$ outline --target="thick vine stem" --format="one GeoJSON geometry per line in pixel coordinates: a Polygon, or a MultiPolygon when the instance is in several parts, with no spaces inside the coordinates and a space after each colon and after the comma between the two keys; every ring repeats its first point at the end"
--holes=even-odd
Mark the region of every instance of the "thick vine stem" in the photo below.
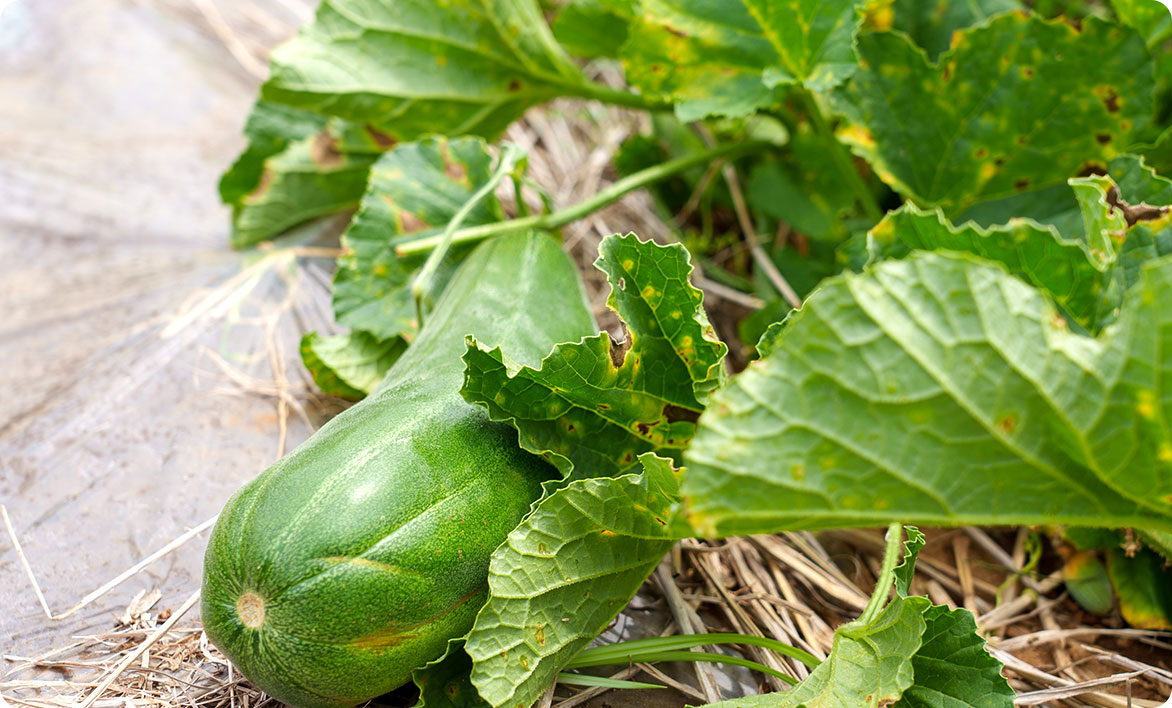
{"type": "Polygon", "coordinates": [[[902,549],[903,525],[897,522],[889,525],[886,535],[886,546],[883,560],[874,590],[867,605],[859,617],[858,621],[865,624],[872,622],[877,618],[884,608],[894,582],[894,571],[900,559],[902,549]]]}
{"type": "Polygon", "coordinates": [[[845,147],[834,134],[813,95],[806,89],[800,88],[796,91],[800,96],[807,113],[816,131],[826,146],[837,168],[850,185],[868,218],[877,224],[882,218],[884,213],[855,168],[845,147]]]}
{"type": "MultiPolygon", "coordinates": [[[[731,158],[772,146],[768,141],[746,141],[737,143],[719,145],[704,151],[671,160],[637,172],[615,182],[585,200],[553,212],[455,230],[450,236],[450,245],[479,241],[492,236],[520,231],[555,229],[584,217],[616,201],[628,193],[697,166],[706,164],[719,158],[731,158]]],[[[397,256],[402,257],[422,254],[433,250],[443,243],[448,234],[442,234],[399,245],[395,250],[397,256]]]]}

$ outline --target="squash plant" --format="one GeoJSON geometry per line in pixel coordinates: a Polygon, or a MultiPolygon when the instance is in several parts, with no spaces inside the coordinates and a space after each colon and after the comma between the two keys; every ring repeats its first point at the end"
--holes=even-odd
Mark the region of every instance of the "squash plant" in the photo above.
{"type": "Polygon", "coordinates": [[[747,175],[748,206],[760,230],[787,223],[817,245],[821,260],[783,249],[770,254],[792,280],[810,280],[800,309],[789,312],[765,277],[749,283],[775,312],[746,371],[727,374],[726,351],[704,313],[688,250],[615,235],[603,240],[598,264],[612,284],[609,302],[627,326],[625,342],[602,334],[560,343],[540,362],[517,362],[498,343],[467,339],[462,397],[516,432],[516,444],[557,469],[532,510],[490,556],[486,599],[466,637],[453,638],[446,656],[414,672],[427,706],[527,707],[568,667],[587,666],[585,647],[613,618],[678,538],[892,524],[882,580],[864,616],[837,631],[831,656],[791,691],[732,701],[729,705],[1012,705],[1012,696],[968,614],[906,596],[919,535],[909,528],[906,565],[899,565],[900,524],[1039,524],[1130,529],[1155,553],[1172,559],[1172,348],[1172,196],[1171,59],[1172,17],[1154,0],[1115,0],[1092,16],[1045,17],[1013,0],[936,4],[903,0],[572,0],[547,13],[533,0],[324,0],[314,21],[272,55],[272,74],[245,125],[248,147],[221,180],[221,195],[233,209],[233,245],[248,247],[316,216],[354,208],[332,292],[336,317],[351,333],[303,342],[306,363],[325,390],[356,398],[372,390],[430,317],[474,243],[509,233],[554,230],[630,192],[726,159],[747,175]],[[516,149],[488,147],[526,109],[559,97],[589,99],[652,113],[651,159],[631,159],[622,179],[574,204],[508,215],[493,191],[501,180],[532,187],[516,149]],[[589,81],[575,58],[622,63],[628,89],[589,81]]]}

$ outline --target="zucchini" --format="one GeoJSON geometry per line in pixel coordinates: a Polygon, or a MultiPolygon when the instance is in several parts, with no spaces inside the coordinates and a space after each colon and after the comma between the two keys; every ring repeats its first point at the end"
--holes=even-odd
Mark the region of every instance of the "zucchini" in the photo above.
{"type": "Polygon", "coordinates": [[[480,245],[461,266],[417,338],[370,396],[332,420],[301,446],[243,487],[228,501],[211,536],[205,558],[202,613],[206,633],[243,674],[270,695],[300,708],[349,706],[398,687],[409,679],[411,670],[444,653],[448,639],[467,632],[486,597],[489,557],[539,497],[541,483],[555,473],[545,462],[518,449],[515,429],[489,421],[484,411],[460,398],[465,335],[473,335],[490,346],[501,345],[516,362],[534,366],[557,344],[597,332],[574,267],[553,238],[538,234],[502,236],[480,245]]]}

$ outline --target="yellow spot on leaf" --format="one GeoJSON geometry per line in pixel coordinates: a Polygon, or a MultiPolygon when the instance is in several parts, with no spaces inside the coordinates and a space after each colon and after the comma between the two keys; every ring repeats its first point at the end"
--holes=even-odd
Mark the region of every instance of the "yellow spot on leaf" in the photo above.
{"type": "Polygon", "coordinates": [[[1136,407],[1137,411],[1142,418],[1150,419],[1154,418],[1155,414],[1154,396],[1152,391],[1148,390],[1141,390],[1138,394],[1138,399],[1136,407]]]}

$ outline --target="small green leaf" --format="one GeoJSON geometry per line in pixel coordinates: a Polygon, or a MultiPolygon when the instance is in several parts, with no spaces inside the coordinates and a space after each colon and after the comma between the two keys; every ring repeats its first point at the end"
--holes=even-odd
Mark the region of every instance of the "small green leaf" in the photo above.
{"type": "Polygon", "coordinates": [[[464,637],[449,641],[447,652],[443,656],[412,672],[413,681],[420,690],[420,698],[413,708],[488,708],[488,704],[479,695],[470,680],[472,661],[463,648],[464,637]]]}
{"type": "Polygon", "coordinates": [[[634,466],[639,455],[651,451],[675,454],[690,442],[709,391],[724,380],[723,360],[728,348],[718,340],[702,309],[702,294],[687,282],[692,269],[687,251],[681,245],[666,246],[640,241],[632,234],[604,238],[596,266],[607,273],[612,289],[608,302],[628,325],[628,342],[616,344],[606,333],[557,346],[537,370],[512,366],[499,350],[485,351],[471,341],[464,359],[467,365],[463,394],[468,401],[486,405],[493,420],[511,422],[518,430],[522,448],[548,457],[563,473],[577,478],[618,475],[634,466]]]}
{"type": "Polygon", "coordinates": [[[1172,348],[1160,345],[1172,330],[1172,311],[1161,304],[1172,298],[1172,259],[1150,262],[1126,297],[1117,322],[1096,339],[1071,333],[1044,296],[1002,270],[964,258],[922,252],[827,281],[775,335],[771,351],[714,396],[688,451],[683,493],[690,522],[701,535],[713,536],[903,521],[942,524],[1054,524],[1135,527],[1172,531],[1172,434],[1163,372],[1172,369],[1172,348]]]}
{"type": "Polygon", "coordinates": [[[492,706],[528,706],[535,701],[567,663],[614,619],[675,541],[668,524],[678,482],[669,461],[650,455],[640,457],[645,472],[618,478],[577,480],[544,499],[493,555],[489,576],[489,599],[478,616],[465,648],[473,660],[472,682],[492,706]]]}
{"type": "Polygon", "coordinates": [[[790,135],[789,148],[778,162],[759,162],[750,175],[746,196],[751,206],[761,213],[788,224],[797,231],[813,239],[828,241],[841,241],[849,234],[843,215],[852,209],[855,200],[850,186],[836,167],[823,142],[807,125],[790,135]]]}
{"type": "Polygon", "coordinates": [[[1114,597],[1107,571],[1095,551],[1085,551],[1073,555],[1066,560],[1063,569],[1064,583],[1071,596],[1084,609],[1094,614],[1102,615],[1109,613],[1114,604],[1114,597]]]}
{"type": "MultiPolygon", "coordinates": [[[[276,153],[263,158],[258,182],[250,192],[231,201],[233,217],[232,246],[239,248],[246,247],[275,236],[305,221],[355,207],[360,200],[374,156],[339,152],[336,138],[327,128],[311,136],[290,141],[276,153]]],[[[221,195],[234,196],[239,194],[258,159],[259,153],[245,152],[221,182],[221,195]]]]}
{"type": "Polygon", "coordinates": [[[1130,557],[1126,551],[1116,548],[1108,551],[1108,572],[1117,595],[1121,612],[1124,618],[1131,626],[1144,629],[1172,630],[1172,577],[1163,558],[1153,551],[1142,549],[1130,557]]]}
{"type": "Polygon", "coordinates": [[[894,585],[896,593],[904,598],[910,595],[911,582],[914,576],[916,560],[920,551],[926,543],[926,537],[919,529],[913,526],[908,526],[904,528],[908,537],[904,543],[905,553],[901,563],[894,569],[894,585]]]}
{"type": "Polygon", "coordinates": [[[408,346],[400,336],[389,340],[379,340],[368,333],[357,331],[348,334],[323,337],[314,332],[306,333],[302,338],[300,348],[302,359],[317,385],[324,393],[358,401],[375,389],[393,364],[408,346]]]}
{"type": "MultiPolygon", "coordinates": [[[[493,159],[482,139],[472,137],[448,138],[436,137],[398,145],[375,161],[360,209],[342,239],[348,253],[340,258],[334,282],[333,301],[338,323],[387,339],[415,332],[418,324],[410,287],[412,275],[423,265],[427,254],[403,259],[394,254],[397,245],[438,234],[493,173],[493,159]]],[[[496,197],[491,195],[475,206],[463,225],[491,223],[504,219],[504,211],[496,197]]],[[[437,273],[430,294],[433,299],[443,287],[469,246],[452,248],[437,273]]]]}
{"type": "Polygon", "coordinates": [[[979,633],[975,620],[970,612],[964,608],[952,610],[944,606],[933,606],[926,609],[923,616],[926,624],[922,645],[912,658],[915,680],[894,708],[1012,708],[1016,694],[1001,673],[1002,665],[987,652],[984,639],[979,633]]]}
{"type": "Polygon", "coordinates": [[[952,216],[979,202],[1064,184],[1067,179],[1091,168],[1104,169],[1109,159],[1138,139],[1153,113],[1152,60],[1141,39],[1133,30],[1088,17],[1078,30],[1061,20],[1048,21],[1020,13],[1010,13],[958,34],[957,44],[934,64],[902,33],[862,33],[857,41],[861,67],[841,92],[841,106],[853,124],[840,134],[889,186],[924,206],[939,206],[952,216]]]}
{"type": "Polygon", "coordinates": [[[692,121],[711,115],[740,117],[776,103],[776,87],[799,83],[814,91],[826,91],[843,81],[855,68],[854,36],[860,21],[857,0],[782,0],[778,1],[748,0],[715,3],[704,0],[644,0],[622,54],[629,81],[646,94],[664,96],[677,103],[676,111],[681,120],[692,121]]]}
{"type": "Polygon", "coordinates": [[[898,700],[913,684],[913,657],[921,647],[926,628],[924,614],[930,603],[925,597],[896,598],[870,625],[855,621],[836,629],[830,656],[802,682],[787,691],[758,695],[712,704],[708,708],[878,708],[898,700]]]}
{"type": "Polygon", "coordinates": [[[261,90],[265,99],[376,126],[391,141],[411,141],[430,134],[497,136],[529,107],[562,95],[589,95],[589,83],[553,38],[534,0],[463,0],[405,5],[387,0],[330,0],[320,5],[314,22],[302,28],[295,39],[275,49],[271,57],[271,77],[261,90]]]}

